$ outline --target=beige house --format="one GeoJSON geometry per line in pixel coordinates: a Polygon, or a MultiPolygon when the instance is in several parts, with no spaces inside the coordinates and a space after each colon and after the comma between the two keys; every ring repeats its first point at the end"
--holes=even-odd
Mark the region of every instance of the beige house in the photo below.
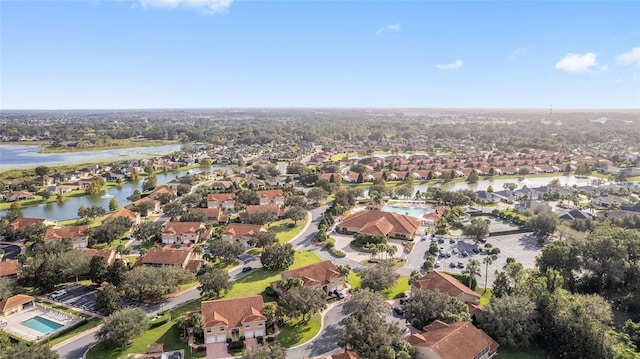
{"type": "Polygon", "coordinates": [[[266,230],[262,226],[258,225],[238,223],[230,223],[221,234],[221,240],[236,241],[246,244],[257,232],[266,230]]]}
{"type": "Polygon", "coordinates": [[[163,244],[177,244],[181,245],[184,244],[197,243],[200,239],[201,235],[205,230],[205,225],[201,222],[168,222],[163,229],[161,235],[161,240],[163,244]]]}
{"type": "Polygon", "coordinates": [[[115,261],[116,257],[116,250],[111,248],[107,249],[102,249],[104,250],[89,248],[84,248],[82,251],[86,254],[91,257],[102,257],[110,267],[115,261]]]}
{"type": "Polygon", "coordinates": [[[13,229],[17,231],[19,230],[23,230],[33,225],[43,224],[46,227],[50,226],[54,226],[58,223],[54,220],[37,218],[30,218],[20,217],[15,220],[8,225],[13,229]]]}
{"type": "Polygon", "coordinates": [[[497,349],[499,345],[483,331],[477,328],[471,322],[456,322],[450,324],[437,320],[425,327],[423,332],[412,334],[407,340],[416,350],[416,359],[490,359],[497,356],[497,349]]]}
{"type": "MultiPolygon", "coordinates": [[[[345,285],[344,276],[330,260],[325,260],[325,261],[282,272],[282,280],[286,280],[290,278],[298,278],[302,280],[305,286],[316,287],[323,290],[325,293],[330,294],[336,291],[341,291],[345,285]]],[[[275,291],[279,291],[277,287],[277,282],[272,284],[275,291]]]]}
{"type": "Polygon", "coordinates": [[[88,235],[89,225],[81,225],[79,226],[62,227],[52,228],[47,228],[45,236],[45,241],[63,240],[67,239],[71,241],[73,248],[84,248],[88,246],[88,235]]]}
{"type": "Polygon", "coordinates": [[[480,295],[462,283],[452,276],[438,271],[433,271],[420,278],[413,281],[411,285],[411,296],[414,296],[418,291],[425,290],[436,290],[458,299],[469,306],[469,312],[472,317],[480,318],[482,314],[482,308],[480,304],[480,295]]]}
{"type": "Polygon", "coordinates": [[[262,296],[255,296],[207,301],[201,302],[201,313],[203,322],[204,340],[205,344],[214,343],[226,343],[228,338],[232,341],[239,341],[240,337],[251,338],[265,335],[266,331],[266,317],[264,314],[264,304],[262,296]]]}
{"type": "Polygon", "coordinates": [[[165,248],[160,249],[154,248],[148,251],[145,255],[141,257],[136,261],[135,266],[163,267],[166,266],[179,266],[184,269],[192,272],[197,273],[203,265],[203,261],[199,259],[199,256],[189,250],[165,248]]]}
{"type": "Polygon", "coordinates": [[[5,317],[22,311],[23,310],[33,308],[35,307],[34,300],[35,298],[27,295],[20,294],[7,298],[6,300],[0,301],[0,317],[5,317]]]}
{"type": "Polygon", "coordinates": [[[207,197],[207,208],[218,208],[231,210],[235,210],[235,193],[217,193],[215,194],[209,194],[207,197]]]}
{"type": "Polygon", "coordinates": [[[260,199],[260,205],[265,205],[274,204],[278,206],[284,205],[284,195],[281,189],[272,190],[256,191],[260,199]]]}
{"type": "Polygon", "coordinates": [[[279,219],[283,218],[285,214],[285,210],[281,208],[275,204],[270,204],[266,205],[251,205],[247,206],[245,210],[239,213],[238,216],[243,224],[254,214],[258,212],[270,212],[274,214],[275,218],[279,219]]]}
{"type": "Polygon", "coordinates": [[[120,217],[125,217],[131,219],[135,226],[136,226],[140,225],[141,221],[141,214],[137,212],[131,210],[127,208],[123,208],[119,210],[110,215],[103,220],[103,223],[108,223],[120,217]]]}

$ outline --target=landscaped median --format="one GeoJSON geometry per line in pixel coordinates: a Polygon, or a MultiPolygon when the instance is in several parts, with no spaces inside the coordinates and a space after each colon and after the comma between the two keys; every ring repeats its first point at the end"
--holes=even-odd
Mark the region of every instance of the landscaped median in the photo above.
{"type": "MultiPolygon", "coordinates": [[[[180,340],[180,331],[175,325],[178,317],[190,311],[200,311],[201,298],[170,310],[171,319],[166,323],[148,330],[140,337],[135,340],[127,347],[119,349],[98,345],[90,349],[87,355],[87,359],[113,359],[120,358],[132,353],[146,353],[147,345],[154,343],[164,343],[164,351],[185,349],[185,358],[204,357],[203,353],[193,352],[193,356],[186,342],[180,340]]],[[[233,288],[225,294],[222,298],[235,298],[253,295],[262,295],[265,302],[272,302],[276,299],[263,293],[265,288],[275,281],[279,280],[281,276],[280,271],[270,271],[260,268],[250,272],[245,276],[234,282],[233,288]]],[[[320,331],[321,315],[316,313],[306,324],[293,320],[290,327],[286,326],[282,328],[278,343],[286,347],[290,347],[302,344],[315,336],[320,331]]],[[[316,254],[310,251],[296,251],[295,260],[290,269],[296,268],[322,261],[316,254]]]]}

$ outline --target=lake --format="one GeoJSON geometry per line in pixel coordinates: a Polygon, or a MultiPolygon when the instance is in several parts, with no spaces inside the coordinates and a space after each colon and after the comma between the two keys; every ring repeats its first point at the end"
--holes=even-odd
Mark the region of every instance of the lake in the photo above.
{"type": "MultiPolygon", "coordinates": [[[[137,189],[141,191],[144,176],[136,183],[126,182],[118,186],[108,188],[108,190],[92,196],[84,196],[68,198],[61,203],[55,202],[51,202],[32,207],[27,207],[22,209],[24,217],[31,218],[44,218],[58,220],[64,220],[76,218],[78,209],[81,205],[88,207],[95,205],[103,207],[108,211],[108,206],[111,198],[115,198],[121,208],[130,202],[126,199],[137,189]]],[[[184,170],[156,174],[158,185],[166,183],[178,177],[184,176],[188,173],[195,173],[203,170],[195,167],[194,169],[184,170]]],[[[213,171],[222,167],[212,167],[207,170],[213,171]]],[[[0,217],[5,215],[6,211],[0,211],[0,217]]]]}
{"type": "Polygon", "coordinates": [[[63,153],[39,153],[42,148],[41,146],[25,145],[14,145],[0,144],[0,172],[14,169],[31,168],[41,165],[54,166],[112,161],[120,161],[128,159],[151,157],[164,155],[181,150],[181,145],[178,144],[148,147],[139,147],[116,149],[93,151],[86,151],[63,153]]]}

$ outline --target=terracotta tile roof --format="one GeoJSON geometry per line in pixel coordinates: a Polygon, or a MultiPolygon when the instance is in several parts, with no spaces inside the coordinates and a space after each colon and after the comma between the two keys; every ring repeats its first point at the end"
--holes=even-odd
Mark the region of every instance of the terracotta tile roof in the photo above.
{"type": "Polygon", "coordinates": [[[360,357],[357,353],[353,351],[348,351],[346,350],[343,352],[344,353],[331,355],[331,359],[360,359],[360,357]]]}
{"type": "Polygon", "coordinates": [[[199,209],[204,212],[206,218],[213,218],[217,219],[219,222],[227,222],[228,220],[228,215],[224,214],[221,213],[221,209],[219,208],[202,208],[204,209],[199,209]]]}
{"type": "Polygon", "coordinates": [[[280,189],[276,189],[274,190],[269,190],[261,191],[257,191],[257,195],[258,194],[260,198],[272,198],[283,197],[283,191],[280,189]]]}
{"type": "Polygon", "coordinates": [[[170,233],[174,234],[179,235],[187,233],[196,233],[199,228],[204,228],[204,224],[201,222],[168,222],[163,229],[161,233],[170,233]]]}
{"type": "Polygon", "coordinates": [[[84,236],[88,236],[89,225],[81,225],[79,226],[62,227],[54,228],[50,228],[46,230],[45,240],[55,240],[70,239],[76,237],[84,236]]]}
{"type": "Polygon", "coordinates": [[[45,222],[45,219],[35,218],[28,218],[20,217],[10,223],[10,225],[14,230],[18,230],[26,228],[32,225],[36,225],[45,222]]]}
{"type": "Polygon", "coordinates": [[[127,208],[123,208],[119,210],[110,215],[103,220],[103,223],[107,223],[114,220],[119,217],[124,217],[129,218],[133,221],[135,222],[135,221],[140,215],[140,213],[131,210],[127,208]]]}
{"type": "Polygon", "coordinates": [[[161,249],[153,248],[148,251],[146,255],[140,258],[136,263],[136,265],[150,264],[167,265],[176,265],[185,266],[187,261],[191,254],[191,252],[187,250],[179,249],[161,249]]]}
{"type": "Polygon", "coordinates": [[[230,201],[234,201],[235,199],[235,194],[233,193],[217,193],[215,194],[210,194],[207,196],[207,200],[210,201],[221,202],[230,201]]]}
{"type": "Polygon", "coordinates": [[[449,324],[440,321],[436,321],[425,328],[426,331],[411,335],[407,340],[411,345],[417,348],[423,347],[428,348],[437,354],[440,359],[473,359],[481,352],[488,349],[489,352],[493,352],[497,349],[499,345],[483,331],[474,327],[472,323],[468,322],[457,322],[449,324]]]}
{"type": "Polygon", "coordinates": [[[265,205],[250,205],[246,207],[245,211],[239,213],[239,217],[242,219],[247,219],[253,214],[257,212],[264,211],[268,211],[273,213],[277,216],[280,217],[284,216],[285,212],[284,210],[280,208],[275,204],[269,204],[265,205]]]}
{"type": "Polygon", "coordinates": [[[367,230],[374,235],[386,235],[392,232],[410,234],[414,234],[420,226],[420,222],[416,218],[395,213],[372,210],[364,210],[351,215],[344,219],[337,227],[357,228],[357,232],[364,233],[363,230],[367,230]],[[373,234],[375,233],[382,233],[380,234],[373,234]]]}
{"type": "Polygon", "coordinates": [[[443,293],[446,293],[451,296],[456,297],[462,293],[464,293],[479,299],[480,295],[463,284],[455,278],[450,275],[437,271],[433,271],[428,273],[424,276],[416,280],[414,280],[412,285],[418,289],[423,290],[438,290],[443,293]]]}
{"type": "Polygon", "coordinates": [[[250,236],[254,234],[263,229],[263,227],[259,225],[248,224],[236,223],[230,223],[221,234],[227,234],[231,235],[235,238],[243,237],[246,236],[250,236]]]}
{"type": "Polygon", "coordinates": [[[0,301],[0,312],[6,312],[18,306],[23,305],[30,302],[34,300],[35,298],[27,295],[20,294],[7,298],[6,300],[0,301]]]}
{"type": "Polygon", "coordinates": [[[0,277],[9,276],[13,276],[18,274],[18,260],[16,259],[6,259],[8,260],[0,261],[0,277]]]}
{"type": "Polygon", "coordinates": [[[250,296],[248,297],[235,298],[210,301],[203,301],[201,304],[201,310],[203,322],[203,327],[209,327],[224,324],[231,328],[241,327],[243,323],[248,322],[262,320],[267,320],[263,314],[264,304],[262,296],[250,296]]]}
{"type": "Polygon", "coordinates": [[[88,255],[92,257],[100,257],[104,258],[108,265],[112,265],[114,263],[116,251],[115,250],[110,248],[101,250],[97,249],[89,248],[84,248],[82,251],[88,255]]]}
{"type": "Polygon", "coordinates": [[[327,260],[322,262],[313,264],[283,272],[282,275],[283,278],[299,278],[304,281],[305,285],[320,284],[328,284],[333,279],[342,277],[342,274],[339,272],[337,267],[331,261],[327,260]]]}
{"type": "Polygon", "coordinates": [[[196,273],[199,271],[203,264],[203,261],[201,260],[189,260],[184,268],[186,270],[196,273]]]}

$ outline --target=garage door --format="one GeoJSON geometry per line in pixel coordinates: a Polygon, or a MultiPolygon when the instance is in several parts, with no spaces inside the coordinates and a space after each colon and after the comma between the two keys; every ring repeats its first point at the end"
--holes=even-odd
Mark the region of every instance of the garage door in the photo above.
{"type": "Polygon", "coordinates": [[[252,338],[256,335],[254,335],[254,331],[245,331],[245,337],[248,338],[252,338]]]}
{"type": "Polygon", "coordinates": [[[264,330],[257,330],[255,331],[255,335],[256,337],[263,336],[264,336],[264,330]]]}
{"type": "Polygon", "coordinates": [[[217,335],[219,336],[214,336],[206,337],[205,340],[205,344],[209,344],[219,342],[226,342],[226,335],[217,335]]]}
{"type": "Polygon", "coordinates": [[[205,344],[209,344],[217,342],[216,341],[216,337],[214,336],[209,336],[211,337],[206,337],[205,340],[205,344]]]}
{"type": "Polygon", "coordinates": [[[227,335],[218,335],[216,341],[219,342],[226,342],[227,337],[225,336],[227,335]]]}

